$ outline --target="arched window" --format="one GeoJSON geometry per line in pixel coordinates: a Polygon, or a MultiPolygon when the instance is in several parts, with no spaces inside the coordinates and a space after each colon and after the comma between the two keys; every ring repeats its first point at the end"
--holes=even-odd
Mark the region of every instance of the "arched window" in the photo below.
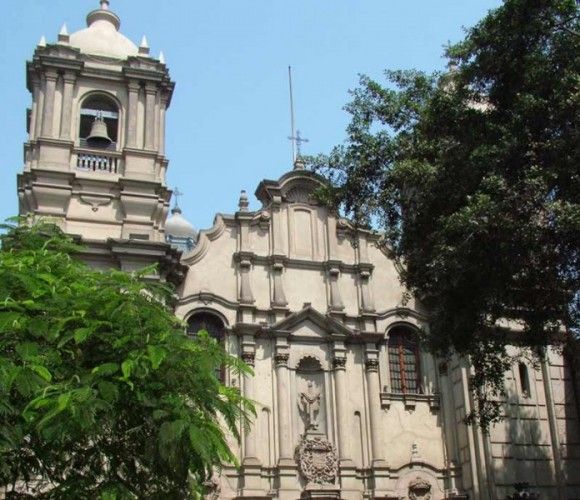
{"type": "Polygon", "coordinates": [[[388,346],[391,390],[392,393],[413,394],[417,394],[422,393],[420,358],[420,354],[417,336],[415,332],[409,328],[405,327],[396,327],[389,332],[388,346]]]}
{"type": "Polygon", "coordinates": [[[81,147],[116,150],[118,137],[119,110],[115,102],[110,98],[102,94],[96,94],[89,97],[83,102],[80,113],[80,117],[79,138],[81,147]],[[97,122],[102,122],[101,127],[97,126],[97,122]],[[110,142],[103,138],[108,137],[110,142]],[[95,137],[95,130],[97,133],[95,137]]]}
{"type": "Polygon", "coordinates": [[[196,313],[189,318],[188,323],[188,334],[194,336],[201,330],[206,330],[212,338],[214,338],[220,342],[222,342],[224,338],[224,325],[221,319],[215,315],[204,311],[196,313]]]}
{"type": "Polygon", "coordinates": [[[530,383],[528,371],[527,367],[524,363],[520,362],[518,365],[518,369],[520,382],[520,393],[523,398],[528,398],[531,396],[530,387],[530,383]]]}
{"type": "MultiPolygon", "coordinates": [[[[208,312],[202,311],[203,312],[194,313],[188,320],[188,326],[187,331],[188,335],[195,336],[199,331],[203,330],[207,331],[209,335],[220,343],[223,344],[225,336],[225,329],[224,324],[220,318],[213,314],[208,312]]],[[[222,366],[216,369],[216,376],[223,384],[225,381],[225,367],[222,366]]]]}

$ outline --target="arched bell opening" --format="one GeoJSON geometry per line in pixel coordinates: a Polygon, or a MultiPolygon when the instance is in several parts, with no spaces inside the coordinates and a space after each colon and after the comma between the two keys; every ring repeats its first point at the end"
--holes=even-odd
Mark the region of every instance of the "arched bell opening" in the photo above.
{"type": "Polygon", "coordinates": [[[116,150],[117,148],[119,125],[119,109],[115,101],[106,95],[102,94],[93,94],[83,101],[80,111],[79,138],[80,146],[86,148],[112,150],[116,150]]]}

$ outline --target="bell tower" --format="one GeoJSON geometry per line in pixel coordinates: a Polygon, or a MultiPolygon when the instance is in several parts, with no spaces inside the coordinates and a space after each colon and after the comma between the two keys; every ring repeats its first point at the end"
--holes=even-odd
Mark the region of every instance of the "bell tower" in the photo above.
{"type": "Polygon", "coordinates": [[[28,139],[24,146],[24,170],[18,177],[19,214],[53,219],[69,234],[81,236],[89,246],[103,247],[107,241],[109,249],[120,245],[137,251],[146,242],[165,246],[164,227],[171,193],[166,184],[168,161],[165,156],[165,119],[174,88],[162,55],[158,58],[151,57],[145,36],[139,46],[120,33],[121,20],[110,8],[108,0],[100,0],[100,7],[88,14],[86,28],[71,34],[63,27],[55,43],[48,43],[42,38],[27,66],[27,87],[32,96],[32,105],[27,117],[28,139]]]}

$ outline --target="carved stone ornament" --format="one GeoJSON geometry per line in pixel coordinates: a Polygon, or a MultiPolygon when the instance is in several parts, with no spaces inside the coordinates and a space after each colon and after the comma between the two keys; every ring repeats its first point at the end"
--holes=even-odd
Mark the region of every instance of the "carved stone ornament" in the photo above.
{"type": "Polygon", "coordinates": [[[242,360],[248,365],[253,367],[255,364],[255,353],[253,352],[243,352],[241,356],[242,360]]]}
{"type": "Polygon", "coordinates": [[[333,360],[333,365],[335,368],[336,369],[344,369],[346,366],[346,357],[335,357],[333,360]]]}
{"type": "Polygon", "coordinates": [[[312,201],[311,198],[311,190],[305,187],[298,186],[293,188],[286,193],[286,198],[289,202],[294,203],[301,203],[308,204],[312,201]]]}
{"type": "Polygon", "coordinates": [[[324,435],[318,434],[305,434],[296,449],[295,458],[298,464],[300,472],[309,483],[322,484],[333,484],[338,473],[338,457],[334,446],[328,441],[324,435]]]}
{"type": "Polygon", "coordinates": [[[420,477],[417,477],[409,483],[408,488],[408,496],[410,500],[430,500],[432,496],[431,490],[432,488],[430,482],[420,477]]]}
{"type": "Polygon", "coordinates": [[[289,354],[287,353],[279,353],[274,356],[275,366],[276,364],[277,367],[282,366],[280,367],[287,366],[289,358],[289,354]]]}
{"type": "Polygon", "coordinates": [[[365,362],[365,364],[367,371],[378,371],[379,363],[378,359],[367,359],[365,362]]]}

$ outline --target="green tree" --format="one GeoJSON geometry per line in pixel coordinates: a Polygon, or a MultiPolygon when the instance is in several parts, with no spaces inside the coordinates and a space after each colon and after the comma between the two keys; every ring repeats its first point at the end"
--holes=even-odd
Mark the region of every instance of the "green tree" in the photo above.
{"type": "Polygon", "coordinates": [[[78,247],[54,226],[40,223],[32,227],[11,227],[3,237],[0,253],[0,484],[7,488],[10,497],[65,498],[192,498],[205,478],[222,463],[236,463],[224,434],[224,428],[237,439],[240,425],[246,423],[254,410],[235,388],[224,386],[215,376],[216,368],[223,365],[244,373],[250,369],[230,356],[204,331],[193,339],[186,337],[184,326],[169,309],[173,291],[168,285],[143,281],[146,271],[132,275],[118,271],[98,272],[72,258],[78,247]]]}
{"type": "Polygon", "coordinates": [[[511,361],[504,348],[508,340],[531,348],[530,352],[542,353],[546,345],[579,334],[580,155],[578,122],[580,106],[580,37],[578,4],[573,0],[507,0],[466,33],[464,41],[448,47],[449,72],[428,74],[417,71],[388,71],[386,87],[364,76],[346,109],[352,116],[345,143],[328,154],[309,159],[311,166],[326,175],[332,185],[323,196],[360,224],[372,224],[385,231],[387,246],[404,265],[402,282],[430,308],[430,329],[425,341],[436,353],[444,355],[452,351],[469,356],[475,370],[473,385],[478,405],[468,420],[478,420],[484,428],[500,416],[497,398],[503,393],[503,374],[511,361]],[[521,333],[507,333],[506,321],[521,333]]]}

